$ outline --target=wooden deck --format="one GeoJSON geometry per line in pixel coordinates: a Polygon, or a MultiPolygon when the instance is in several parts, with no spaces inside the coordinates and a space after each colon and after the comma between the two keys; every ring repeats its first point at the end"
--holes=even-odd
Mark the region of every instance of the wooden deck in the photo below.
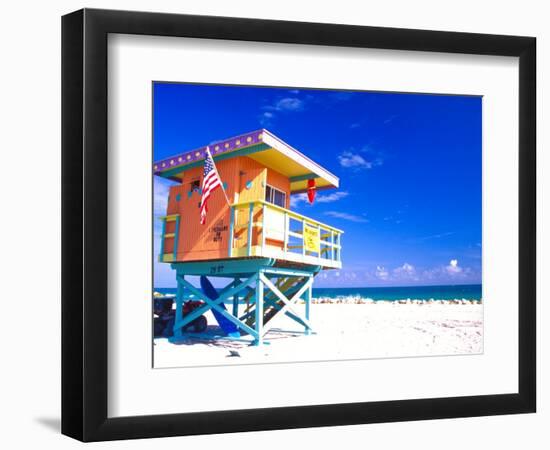
{"type": "MultiPolygon", "coordinates": [[[[342,268],[341,251],[341,239],[342,231],[310,218],[264,201],[251,201],[233,204],[230,209],[230,224],[227,233],[227,253],[223,259],[231,258],[266,258],[326,268],[342,268]]],[[[160,262],[183,262],[187,260],[176,252],[161,250],[160,262]]],[[[178,248],[178,233],[174,232],[164,236],[175,240],[170,249],[178,248]]],[[[164,218],[165,222],[175,222],[179,225],[179,218],[172,215],[164,218]]]]}

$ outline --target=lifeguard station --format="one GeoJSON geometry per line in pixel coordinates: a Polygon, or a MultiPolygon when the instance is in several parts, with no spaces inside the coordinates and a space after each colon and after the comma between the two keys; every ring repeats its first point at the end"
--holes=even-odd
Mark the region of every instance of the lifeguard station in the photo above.
{"type": "Polygon", "coordinates": [[[210,309],[215,316],[222,331],[216,335],[206,334],[201,337],[247,339],[256,344],[262,344],[265,336],[284,316],[291,319],[307,334],[311,333],[310,314],[311,294],[314,277],[320,270],[341,268],[341,239],[342,231],[290,210],[290,196],[313,189],[320,190],[339,187],[338,178],[263,128],[208,145],[230,204],[219,188],[209,199],[206,225],[200,225],[199,211],[202,177],[207,146],[154,162],[154,175],[175,181],[176,185],[170,187],[166,216],[162,218],[163,222],[159,261],[170,264],[176,275],[177,285],[174,340],[181,339],[190,323],[210,309]],[[188,300],[187,292],[204,302],[202,306],[182,316],[184,302],[188,300]],[[230,278],[229,284],[218,292],[209,281],[211,277],[230,278]],[[192,275],[201,276],[201,287],[194,286],[187,278],[192,275]],[[297,307],[303,301],[305,308],[297,307]]]}

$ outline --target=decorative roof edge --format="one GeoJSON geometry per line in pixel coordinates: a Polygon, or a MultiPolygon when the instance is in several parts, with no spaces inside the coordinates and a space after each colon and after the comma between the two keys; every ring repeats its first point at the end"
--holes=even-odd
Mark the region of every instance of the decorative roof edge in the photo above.
{"type": "Polygon", "coordinates": [[[267,130],[260,129],[219,141],[179,154],[157,161],[153,163],[153,173],[160,176],[164,171],[184,166],[191,163],[205,159],[207,146],[208,146],[213,157],[219,154],[224,154],[236,150],[245,148],[263,142],[263,133],[267,130]]]}
{"type": "Polygon", "coordinates": [[[217,155],[225,154],[263,143],[268,145],[291,158],[317,175],[325,179],[335,187],[339,186],[339,178],[315,162],[296,149],[285,142],[266,129],[260,129],[226,139],[183,153],[157,161],[153,163],[153,174],[162,176],[163,172],[174,169],[179,167],[183,168],[187,165],[205,159],[207,146],[215,159],[217,155]]]}

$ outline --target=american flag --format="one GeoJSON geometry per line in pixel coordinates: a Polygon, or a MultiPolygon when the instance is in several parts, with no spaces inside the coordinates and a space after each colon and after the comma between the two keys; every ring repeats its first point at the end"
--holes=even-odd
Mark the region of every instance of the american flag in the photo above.
{"type": "Polygon", "coordinates": [[[200,206],[200,223],[204,225],[206,223],[207,205],[208,200],[211,194],[214,190],[222,185],[220,178],[209,150],[207,147],[206,152],[206,156],[204,166],[202,188],[202,196],[200,206]]]}

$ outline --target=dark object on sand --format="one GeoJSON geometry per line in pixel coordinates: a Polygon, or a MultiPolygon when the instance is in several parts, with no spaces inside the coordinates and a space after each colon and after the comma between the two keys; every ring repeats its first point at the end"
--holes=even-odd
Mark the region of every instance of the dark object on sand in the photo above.
{"type": "MultiPolygon", "coordinates": [[[[174,301],[173,297],[160,297],[154,299],[154,337],[169,337],[173,336],[173,328],[175,320],[175,309],[173,309],[174,301]]],[[[194,320],[185,327],[185,330],[188,331],[200,333],[205,331],[207,327],[207,320],[205,316],[201,315],[194,320]]],[[[200,301],[189,301],[183,304],[182,317],[194,310],[204,305],[204,303],[200,301]]]]}

